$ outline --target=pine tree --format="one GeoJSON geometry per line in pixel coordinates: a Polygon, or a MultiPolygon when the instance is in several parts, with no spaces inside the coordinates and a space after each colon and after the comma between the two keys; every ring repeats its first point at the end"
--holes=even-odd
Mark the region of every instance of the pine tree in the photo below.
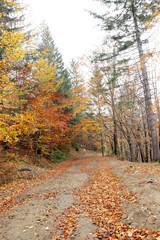
{"type": "Polygon", "coordinates": [[[0,119],[1,123],[0,130],[0,141],[7,143],[17,142],[20,134],[20,130],[18,128],[18,124],[20,117],[20,113],[22,109],[26,102],[26,99],[22,99],[22,94],[24,97],[24,87],[26,91],[27,81],[24,80],[23,74],[25,69],[20,68],[19,65],[24,59],[24,52],[25,52],[23,43],[25,39],[25,35],[22,30],[23,10],[18,1],[1,0],[0,5],[0,119]]]}
{"type": "Polygon", "coordinates": [[[147,25],[149,21],[153,21],[157,16],[156,12],[158,11],[158,7],[159,1],[153,0],[146,1],[144,0],[138,1],[140,0],[97,0],[104,4],[108,10],[105,15],[99,15],[95,13],[92,13],[95,17],[102,20],[102,28],[109,33],[112,40],[116,41],[117,45],[117,55],[127,50],[135,44],[137,45],[137,49],[139,54],[139,58],[141,66],[142,82],[145,98],[146,111],[148,116],[151,133],[153,149],[153,160],[160,160],[158,139],[156,126],[153,112],[152,107],[151,94],[149,86],[149,79],[145,62],[144,54],[142,37],[147,25]]]}
{"type": "MultiPolygon", "coordinates": [[[[8,32],[13,32],[17,31],[22,27],[23,19],[23,14],[21,14],[23,8],[19,6],[19,2],[17,0],[9,1],[1,0],[0,3],[0,37],[1,37],[3,33],[8,32]],[[20,13],[20,14],[16,14],[19,13],[20,13]]],[[[3,54],[5,50],[5,49],[4,45],[0,44],[0,60],[1,62],[3,58],[3,54]]]]}
{"type": "Polygon", "coordinates": [[[62,80],[63,78],[63,80],[59,88],[59,92],[65,94],[67,97],[70,93],[71,85],[69,73],[67,69],[65,68],[61,53],[59,51],[57,47],[56,46],[51,33],[47,24],[43,23],[42,26],[42,32],[41,41],[38,46],[38,49],[39,57],[41,57],[48,60],[48,63],[54,65],[52,66],[56,66],[56,81],[58,82],[62,80]]]}

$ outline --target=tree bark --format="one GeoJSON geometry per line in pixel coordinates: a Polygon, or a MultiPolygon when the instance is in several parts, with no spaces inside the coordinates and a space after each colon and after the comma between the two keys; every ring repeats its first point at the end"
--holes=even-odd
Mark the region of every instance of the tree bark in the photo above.
{"type": "Polygon", "coordinates": [[[112,109],[113,119],[114,133],[113,134],[114,148],[114,153],[117,157],[118,153],[118,142],[117,129],[117,125],[115,113],[115,107],[113,95],[111,92],[112,109]]]}
{"type": "Polygon", "coordinates": [[[145,62],[143,58],[144,53],[142,47],[142,42],[140,38],[140,34],[138,24],[137,22],[136,11],[134,4],[134,0],[132,2],[132,11],[134,23],[135,32],[137,45],[140,59],[142,76],[142,82],[145,98],[145,102],[147,114],[149,121],[151,133],[152,142],[153,154],[153,160],[156,161],[160,161],[159,150],[159,144],[158,139],[156,126],[155,119],[152,108],[151,93],[150,94],[149,81],[146,66],[145,62]]]}
{"type": "Polygon", "coordinates": [[[128,142],[130,153],[130,158],[131,162],[135,162],[134,154],[133,147],[129,136],[127,140],[128,142]]]}
{"type": "Polygon", "coordinates": [[[142,114],[143,121],[143,125],[145,140],[145,162],[149,162],[149,143],[147,139],[148,136],[147,129],[146,125],[147,123],[146,124],[143,116],[143,112],[142,114]]]}
{"type": "Polygon", "coordinates": [[[101,133],[101,148],[102,156],[104,156],[104,150],[105,152],[104,146],[103,133],[101,133]]]}

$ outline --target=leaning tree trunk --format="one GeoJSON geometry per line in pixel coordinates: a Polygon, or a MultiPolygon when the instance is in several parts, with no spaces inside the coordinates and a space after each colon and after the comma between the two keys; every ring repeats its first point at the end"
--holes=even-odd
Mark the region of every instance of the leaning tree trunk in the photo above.
{"type": "Polygon", "coordinates": [[[159,153],[159,144],[158,139],[156,126],[155,119],[152,108],[151,93],[150,94],[149,81],[147,71],[144,59],[143,58],[144,53],[143,52],[142,46],[142,42],[140,38],[140,34],[136,16],[136,10],[134,4],[134,0],[132,2],[132,10],[134,23],[136,38],[137,45],[140,59],[141,65],[142,78],[142,82],[145,98],[145,102],[147,114],[149,121],[151,133],[152,142],[153,152],[153,159],[154,161],[158,161],[160,160],[159,153]]]}

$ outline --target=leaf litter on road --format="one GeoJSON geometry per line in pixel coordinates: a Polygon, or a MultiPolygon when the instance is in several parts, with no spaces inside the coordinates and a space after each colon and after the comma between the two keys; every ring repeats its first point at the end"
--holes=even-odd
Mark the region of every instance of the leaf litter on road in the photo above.
{"type": "MultiPolygon", "coordinates": [[[[124,213],[121,206],[124,201],[130,201],[130,204],[136,203],[137,205],[138,201],[136,195],[130,193],[126,190],[124,185],[121,183],[119,178],[115,176],[112,172],[112,167],[107,164],[101,164],[101,165],[96,173],[84,188],[80,189],[74,193],[76,200],[76,204],[68,209],[64,214],[65,218],[61,219],[59,226],[56,226],[60,229],[63,229],[63,235],[53,239],[73,239],[74,233],[77,227],[77,220],[81,214],[86,213],[92,218],[94,223],[98,228],[92,239],[127,239],[160,239],[160,232],[149,229],[138,229],[132,226],[122,224],[120,222],[124,213]]],[[[101,158],[100,162],[105,163],[105,158],[101,158]]],[[[85,168],[82,169],[85,170],[85,168]]]]}
{"type": "MultiPolygon", "coordinates": [[[[55,232],[49,231],[52,226],[45,225],[45,231],[50,233],[49,239],[75,239],[73,240],[82,239],[110,239],[127,239],[150,239],[160,240],[160,232],[146,228],[144,229],[134,227],[126,224],[122,224],[121,221],[125,213],[122,209],[122,205],[125,201],[129,201],[130,204],[138,205],[138,199],[136,195],[127,191],[126,186],[122,183],[122,179],[114,175],[109,158],[95,157],[89,157],[87,158],[76,161],[68,160],[58,165],[54,170],[47,173],[37,181],[53,178],[58,175],[66,172],[67,168],[78,166],[77,163],[79,162],[80,169],[78,171],[87,173],[90,177],[83,185],[77,188],[73,189],[73,196],[75,200],[71,205],[61,212],[58,212],[56,217],[59,221],[59,224],[56,220],[57,228],[57,237],[55,232]],[[89,237],[83,238],[81,234],[77,231],[80,217],[82,220],[84,215],[91,219],[93,224],[97,227],[92,231],[87,232],[88,236],[89,237]]],[[[32,188],[33,181],[27,181],[28,185],[25,190],[25,185],[18,184],[10,196],[10,200],[8,202],[7,195],[2,203],[1,208],[2,210],[4,206],[4,213],[11,210],[14,203],[16,203],[16,205],[24,203],[25,199],[21,202],[18,201],[18,196],[28,188],[32,188]]],[[[48,190],[41,197],[43,201],[47,200],[51,201],[58,192],[48,190]]],[[[34,229],[33,235],[39,239],[41,239],[41,233],[34,229]]],[[[33,229],[29,227],[34,225],[27,225],[23,233],[26,233],[26,229],[33,229]]],[[[124,162],[118,161],[118,167],[124,164],[122,163],[124,162]]],[[[140,173],[142,168],[138,165],[137,169],[140,173]]],[[[33,194],[33,196],[28,196],[28,198],[39,197],[33,194]]],[[[52,213],[52,209],[48,209],[47,216],[48,212],[52,213]]],[[[61,193],[61,185],[59,185],[59,190],[61,193]]],[[[157,170],[153,171],[158,174],[157,170]]],[[[153,170],[151,166],[149,170],[153,170]]],[[[76,179],[72,179],[72,181],[76,181],[76,179]]],[[[12,219],[8,220],[12,222],[12,219]]],[[[38,222],[42,222],[39,219],[38,222]]],[[[66,178],[62,179],[65,181],[66,178]]],[[[51,213],[51,218],[53,218],[51,213]]]]}

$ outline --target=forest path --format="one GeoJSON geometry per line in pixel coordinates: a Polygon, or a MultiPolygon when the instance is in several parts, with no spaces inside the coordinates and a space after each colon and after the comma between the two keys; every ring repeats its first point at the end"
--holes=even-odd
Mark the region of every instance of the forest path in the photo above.
{"type": "Polygon", "coordinates": [[[75,160],[67,160],[57,166],[54,170],[47,173],[45,177],[36,181],[27,181],[22,184],[16,185],[13,189],[9,189],[1,192],[0,239],[9,240],[30,240],[71,239],[75,240],[90,239],[160,239],[160,164],[148,164],[132,163],[125,161],[121,161],[114,158],[93,156],[75,160]]]}

